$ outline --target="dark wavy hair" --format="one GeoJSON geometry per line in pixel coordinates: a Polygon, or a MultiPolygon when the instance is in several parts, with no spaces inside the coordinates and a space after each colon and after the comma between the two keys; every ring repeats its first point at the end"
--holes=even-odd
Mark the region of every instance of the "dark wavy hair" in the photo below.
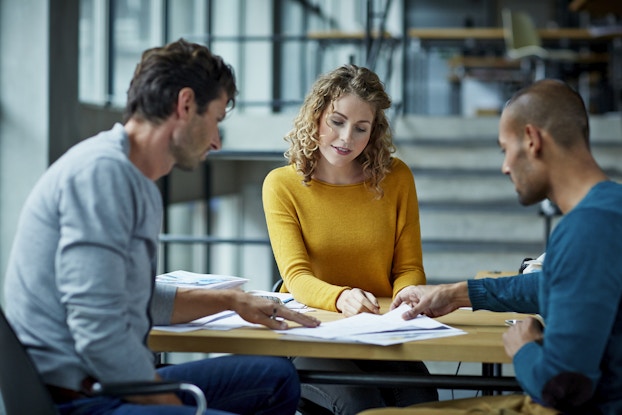
{"type": "Polygon", "coordinates": [[[141,60],[137,65],[127,93],[127,102],[123,118],[125,122],[135,116],[145,119],[153,123],[158,124],[170,116],[174,109],[181,88],[189,87],[194,91],[198,114],[203,114],[211,101],[220,97],[223,92],[227,95],[229,109],[234,108],[237,91],[234,73],[232,67],[224,62],[220,56],[214,54],[205,46],[179,39],[162,47],[151,48],[143,52],[141,60]]]}
{"type": "Polygon", "coordinates": [[[285,155],[291,164],[295,165],[305,184],[309,183],[320,159],[319,144],[319,124],[322,113],[340,97],[347,94],[355,95],[371,106],[374,113],[374,118],[369,143],[357,159],[361,164],[370,186],[379,197],[384,194],[380,184],[390,169],[392,154],[395,150],[392,140],[388,120],[384,112],[391,106],[391,100],[377,74],[366,68],[353,65],[344,65],[320,77],[312,86],[294,122],[294,128],[286,135],[285,140],[291,144],[285,155]]]}

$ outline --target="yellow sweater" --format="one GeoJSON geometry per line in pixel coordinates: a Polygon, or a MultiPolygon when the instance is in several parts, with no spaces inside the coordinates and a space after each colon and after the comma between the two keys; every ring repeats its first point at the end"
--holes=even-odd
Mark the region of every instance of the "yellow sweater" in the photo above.
{"type": "Polygon", "coordinates": [[[336,311],[336,299],[347,288],[359,288],[372,293],[378,297],[391,297],[405,286],[426,283],[423,266],[418,205],[413,175],[407,165],[399,159],[394,159],[391,171],[381,184],[385,195],[380,199],[363,183],[351,185],[333,185],[313,179],[306,187],[292,165],[274,169],[264,180],[262,197],[270,239],[275,258],[284,282],[282,291],[291,292],[296,300],[312,307],[336,311]]]}

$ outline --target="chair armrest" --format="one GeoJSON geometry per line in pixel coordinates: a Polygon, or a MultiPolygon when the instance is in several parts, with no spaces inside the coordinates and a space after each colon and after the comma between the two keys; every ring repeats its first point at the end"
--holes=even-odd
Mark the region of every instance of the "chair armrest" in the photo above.
{"type": "Polygon", "coordinates": [[[102,396],[114,396],[119,397],[133,395],[147,395],[154,394],[171,393],[183,390],[189,392],[194,396],[197,406],[196,415],[203,414],[207,407],[206,399],[201,389],[194,384],[182,382],[164,381],[145,381],[143,382],[127,382],[109,383],[103,384],[98,382],[93,385],[92,390],[93,395],[102,396]]]}

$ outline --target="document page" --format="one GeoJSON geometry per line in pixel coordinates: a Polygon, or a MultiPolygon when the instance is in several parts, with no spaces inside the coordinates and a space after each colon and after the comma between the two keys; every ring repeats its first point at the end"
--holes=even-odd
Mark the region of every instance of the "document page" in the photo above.
{"type": "Polygon", "coordinates": [[[250,280],[246,278],[232,276],[213,274],[203,274],[180,270],[158,275],[156,277],[157,283],[164,284],[169,284],[181,287],[215,289],[228,289],[240,287],[250,280]]]}
{"type": "Polygon", "coordinates": [[[294,335],[318,338],[329,340],[360,342],[383,345],[402,343],[408,341],[419,340],[436,337],[441,337],[464,334],[462,330],[456,329],[425,316],[420,316],[411,320],[404,320],[401,315],[411,307],[403,303],[400,307],[387,313],[379,315],[377,314],[363,313],[350,317],[331,322],[323,323],[318,328],[307,328],[303,327],[277,331],[287,336],[294,335]]]}
{"type": "MultiPolygon", "coordinates": [[[[401,316],[410,306],[404,304],[398,308],[382,315],[363,313],[351,317],[329,322],[323,322],[320,326],[313,328],[298,327],[285,330],[274,330],[283,335],[284,339],[303,336],[338,342],[357,342],[380,345],[390,345],[419,340],[464,334],[465,332],[444,324],[425,316],[420,316],[411,320],[403,320],[401,316]]],[[[245,321],[236,313],[232,311],[224,311],[214,315],[195,320],[189,323],[166,326],[155,326],[154,329],[165,331],[182,332],[204,329],[215,330],[229,330],[241,327],[263,326],[245,321]]],[[[304,308],[294,309],[299,312],[313,311],[313,309],[304,308]]],[[[290,306],[293,302],[288,301],[285,305],[290,306]]],[[[284,301],[289,300],[285,296],[284,301]]]]}

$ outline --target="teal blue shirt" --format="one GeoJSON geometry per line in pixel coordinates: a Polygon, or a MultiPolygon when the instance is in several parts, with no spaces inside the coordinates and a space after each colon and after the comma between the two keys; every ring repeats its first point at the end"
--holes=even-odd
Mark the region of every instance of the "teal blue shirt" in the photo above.
{"type": "Polygon", "coordinates": [[[604,414],[622,414],[622,185],[612,182],[601,182],[592,188],[583,200],[562,218],[550,236],[542,272],[506,278],[469,281],[469,293],[474,309],[492,309],[496,311],[515,311],[539,313],[545,321],[544,341],[540,344],[533,342],[522,347],[513,359],[516,376],[523,389],[536,400],[544,400],[543,392],[550,381],[562,373],[578,373],[590,380],[592,401],[604,414]]]}

